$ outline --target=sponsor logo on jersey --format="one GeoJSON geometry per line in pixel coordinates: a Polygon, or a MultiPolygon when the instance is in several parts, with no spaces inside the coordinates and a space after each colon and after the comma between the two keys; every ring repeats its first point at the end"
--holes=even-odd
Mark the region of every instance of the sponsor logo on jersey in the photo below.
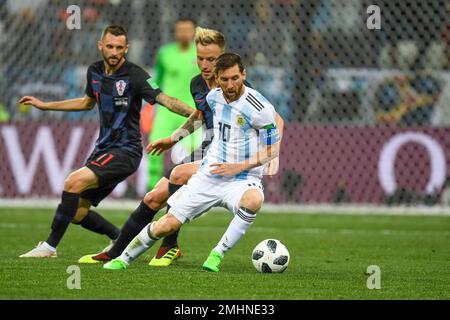
{"type": "Polygon", "coordinates": [[[128,97],[114,97],[113,100],[114,105],[116,109],[116,111],[125,111],[128,107],[128,97]]]}

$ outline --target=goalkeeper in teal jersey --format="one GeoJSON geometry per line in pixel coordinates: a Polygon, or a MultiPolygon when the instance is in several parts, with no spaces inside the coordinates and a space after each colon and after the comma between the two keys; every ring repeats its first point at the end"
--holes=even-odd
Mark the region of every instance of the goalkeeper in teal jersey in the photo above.
{"type": "MultiPolygon", "coordinates": [[[[200,71],[197,65],[196,56],[196,47],[193,40],[195,35],[195,21],[188,19],[179,19],[175,25],[175,42],[162,46],[157,54],[155,70],[156,74],[155,82],[165,93],[179,99],[194,108],[196,107],[189,89],[191,80],[194,76],[198,75],[200,71]]],[[[164,108],[157,108],[152,131],[149,137],[150,142],[169,136],[174,131],[184,124],[186,119],[179,115],[169,111],[164,108]]],[[[164,155],[149,157],[149,169],[148,190],[152,190],[163,175],[164,163],[164,155]]],[[[194,136],[193,150],[186,150],[189,155],[196,148],[194,136]]],[[[189,148],[187,143],[185,148],[189,148]]]]}

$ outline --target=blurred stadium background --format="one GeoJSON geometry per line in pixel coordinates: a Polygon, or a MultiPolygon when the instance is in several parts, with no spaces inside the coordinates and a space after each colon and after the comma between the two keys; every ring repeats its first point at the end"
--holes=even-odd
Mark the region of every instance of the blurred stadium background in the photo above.
{"type": "MultiPolygon", "coordinates": [[[[434,0],[388,1],[367,0],[195,0],[179,1],[69,0],[0,0],[0,191],[0,204],[16,202],[23,204],[30,199],[58,199],[67,173],[81,165],[91,150],[97,134],[98,120],[96,110],[80,113],[44,112],[16,104],[21,95],[34,95],[44,100],[58,100],[83,96],[87,66],[100,58],[95,44],[105,26],[112,23],[121,24],[128,29],[131,46],[128,59],[145,67],[152,74],[155,55],[160,46],[171,41],[173,24],[180,17],[193,17],[199,26],[222,30],[228,42],[228,50],[240,53],[248,65],[248,78],[254,86],[268,97],[286,121],[286,128],[278,175],[265,180],[267,202],[276,205],[328,205],[334,210],[340,204],[376,207],[405,206],[446,209],[450,204],[450,35],[450,1],[434,0]],[[81,9],[81,30],[69,30],[66,26],[66,7],[77,4],[81,9]],[[378,5],[381,10],[381,30],[369,30],[366,25],[368,5],[378,5]]],[[[143,160],[140,171],[115,190],[113,197],[136,200],[146,193],[147,163],[143,160]]],[[[151,125],[142,127],[144,136],[148,136],[151,125]]]]}

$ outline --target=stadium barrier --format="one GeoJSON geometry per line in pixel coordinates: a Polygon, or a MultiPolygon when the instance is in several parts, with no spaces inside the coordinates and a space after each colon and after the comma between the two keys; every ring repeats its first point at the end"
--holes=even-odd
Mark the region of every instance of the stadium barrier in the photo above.
{"type": "MultiPolygon", "coordinates": [[[[344,127],[290,124],[286,129],[280,160],[280,169],[277,175],[264,178],[267,201],[271,203],[286,203],[305,204],[324,203],[421,204],[430,205],[439,203],[443,192],[447,190],[450,173],[450,129],[425,127],[405,128],[391,126],[375,127],[344,127]]],[[[35,122],[5,124],[0,127],[0,194],[2,198],[12,198],[59,197],[66,176],[73,170],[79,168],[92,150],[97,134],[97,126],[93,123],[60,123],[44,124],[35,122]]],[[[147,172],[147,162],[144,157],[139,170],[125,182],[119,185],[113,193],[114,198],[124,197],[134,199],[142,198],[146,192],[147,172]]]]}

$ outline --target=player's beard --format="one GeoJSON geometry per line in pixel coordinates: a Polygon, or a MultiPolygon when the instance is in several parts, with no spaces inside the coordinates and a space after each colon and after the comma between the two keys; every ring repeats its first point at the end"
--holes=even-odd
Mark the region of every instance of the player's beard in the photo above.
{"type": "Polygon", "coordinates": [[[113,68],[115,67],[122,61],[123,57],[123,56],[120,58],[116,56],[105,57],[107,56],[103,55],[103,56],[104,60],[107,65],[111,68],[113,68]],[[116,62],[112,63],[109,61],[114,58],[116,62]]]}
{"type": "Polygon", "coordinates": [[[232,102],[237,100],[241,97],[243,89],[243,85],[240,86],[240,87],[236,89],[229,93],[227,90],[224,90],[225,96],[229,102],[232,102]]]}

